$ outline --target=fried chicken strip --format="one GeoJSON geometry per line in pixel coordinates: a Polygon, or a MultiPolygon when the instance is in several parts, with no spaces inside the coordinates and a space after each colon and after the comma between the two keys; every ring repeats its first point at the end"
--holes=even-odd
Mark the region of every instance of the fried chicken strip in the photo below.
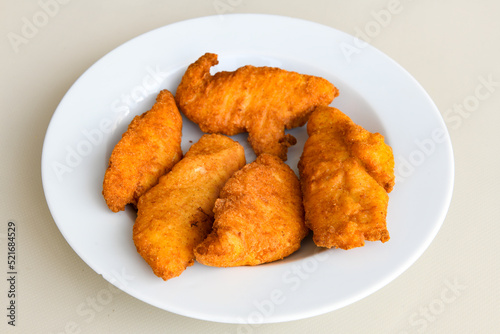
{"type": "Polygon", "coordinates": [[[182,157],[181,143],[182,119],[175,102],[173,95],[167,90],[163,90],[159,94],[152,109],[134,118],[118,143],[113,149],[103,181],[103,195],[108,206],[113,212],[123,211],[128,203],[136,205],[138,198],[157,183],[160,177],[171,169],[182,157]]]}
{"type": "Polygon", "coordinates": [[[222,71],[211,76],[210,68],[218,63],[217,54],[207,53],[187,68],[176,93],[176,100],[181,111],[191,120],[199,125],[202,131],[210,133],[222,133],[228,135],[233,135],[244,132],[249,132],[248,140],[257,155],[268,152],[286,160],[288,146],[296,144],[296,139],[290,135],[285,135],[285,130],[304,125],[315,106],[330,104],[338,94],[337,88],[323,78],[283,70],[278,68],[246,66],[240,68],[233,72],[222,71]]]}
{"type": "Polygon", "coordinates": [[[386,224],[386,218],[388,202],[388,194],[394,186],[394,159],[392,150],[384,141],[384,137],[378,133],[371,133],[356,124],[348,117],[337,109],[329,107],[319,107],[311,114],[307,127],[309,137],[298,165],[303,196],[306,224],[313,232],[313,241],[321,247],[348,249],[363,246],[365,240],[386,242],[390,239],[386,224]]]}
{"type": "Polygon", "coordinates": [[[203,135],[197,143],[193,144],[182,160],[174,166],[172,170],[161,178],[158,184],[140,198],[137,205],[138,213],[133,229],[133,240],[139,253],[151,267],[155,274],[165,280],[178,276],[189,266],[194,263],[193,249],[207,236],[211,229],[213,221],[213,207],[221,189],[228,179],[239,169],[245,165],[245,159],[243,147],[238,143],[223,135],[203,135]]]}
{"type": "Polygon", "coordinates": [[[196,261],[206,265],[220,267],[228,267],[260,264],[274,261],[284,258],[299,249],[301,240],[307,235],[308,231],[304,223],[300,186],[297,176],[282,160],[275,156],[267,154],[262,154],[253,162],[247,165],[239,171],[227,182],[215,204],[214,212],[215,218],[213,229],[207,238],[195,248],[196,261]]]}

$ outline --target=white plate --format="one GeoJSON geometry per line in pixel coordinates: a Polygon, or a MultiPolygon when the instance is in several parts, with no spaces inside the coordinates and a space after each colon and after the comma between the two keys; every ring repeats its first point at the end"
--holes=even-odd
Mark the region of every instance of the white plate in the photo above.
{"type": "MultiPolygon", "coordinates": [[[[134,297],[165,310],[190,317],[220,322],[254,324],[278,322],[304,318],[335,310],[367,296],[389,283],[411,265],[427,248],[442,224],[451,199],[454,171],[452,148],[445,125],[436,107],[420,85],[400,66],[373,47],[362,44],[351,36],[328,27],[296,19],[274,16],[245,14],[199,18],[166,26],[137,37],[106,55],[86,71],[69,90],[58,107],[47,130],[42,157],[42,176],[45,195],[54,220],[70,245],[87,264],[109,281],[134,297]],[[299,251],[283,261],[255,267],[211,268],[196,263],[179,277],[166,282],[156,277],[136,251],[132,239],[132,228],[135,217],[131,209],[116,214],[108,210],[101,194],[103,177],[110,153],[133,117],[150,109],[158,92],[165,88],[174,92],[187,66],[206,52],[218,53],[220,63],[215,70],[233,70],[246,64],[276,66],[289,70],[325,77],[339,88],[340,96],[332,103],[369,131],[382,133],[394,150],[398,181],[390,197],[388,212],[388,227],[391,237],[388,243],[368,242],[365,247],[349,250],[319,250],[308,237],[299,251]]],[[[295,170],[307,134],[304,127],[290,131],[300,142],[289,151],[288,164],[295,170]]],[[[197,126],[184,120],[182,148],[184,152],[202,135],[197,126]]],[[[244,144],[249,162],[255,158],[243,134],[235,137],[244,144]]]]}

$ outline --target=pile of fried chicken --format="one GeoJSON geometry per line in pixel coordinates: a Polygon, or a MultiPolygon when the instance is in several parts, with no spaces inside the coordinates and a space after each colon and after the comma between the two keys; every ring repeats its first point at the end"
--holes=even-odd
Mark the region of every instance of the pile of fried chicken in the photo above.
{"type": "Polygon", "coordinates": [[[303,239],[312,230],[314,242],[318,247],[348,249],[363,246],[366,240],[387,242],[389,238],[386,222],[389,193],[394,185],[394,159],[391,147],[385,144],[383,135],[366,131],[338,109],[329,106],[339,94],[338,89],[326,79],[270,67],[243,66],[232,72],[224,71],[210,74],[211,67],[218,64],[217,54],[207,53],[188,66],[174,96],[167,90],[161,91],[151,109],[133,120],[112,152],[103,182],[103,196],[110,211],[120,212],[130,203],[138,210],[133,230],[133,240],[138,252],[151,267],[155,275],[165,280],[178,276],[195,261],[208,266],[225,267],[257,265],[282,259],[298,250],[303,239]],[[306,125],[308,137],[298,165],[300,179],[285,162],[288,148],[298,141],[284,130],[306,125]],[[181,149],[182,124],[181,112],[205,133],[184,155],[181,149]],[[243,147],[228,136],[248,132],[248,141],[258,158],[247,164],[243,147]]]}

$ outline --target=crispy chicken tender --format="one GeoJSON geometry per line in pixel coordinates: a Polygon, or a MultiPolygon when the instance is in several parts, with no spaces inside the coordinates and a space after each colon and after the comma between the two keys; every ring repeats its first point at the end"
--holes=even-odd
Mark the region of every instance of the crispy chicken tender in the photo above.
{"type": "Polygon", "coordinates": [[[157,183],[160,177],[171,169],[182,157],[181,142],[182,118],[175,103],[173,95],[167,90],[163,90],[159,94],[152,109],[134,118],[118,143],[113,149],[103,181],[103,195],[108,206],[113,212],[123,211],[128,203],[136,205],[138,198],[157,183]]]}
{"type": "Polygon", "coordinates": [[[216,202],[214,210],[215,220],[212,231],[206,239],[195,248],[196,261],[206,265],[220,267],[228,267],[248,265],[256,265],[282,259],[299,249],[301,240],[307,235],[308,231],[304,223],[300,186],[298,179],[292,170],[277,157],[269,154],[262,154],[253,162],[247,165],[233,176],[226,184],[222,190],[219,198],[216,202]]]}
{"type": "Polygon", "coordinates": [[[392,149],[384,143],[384,137],[378,133],[371,133],[356,124],[348,117],[337,109],[329,107],[319,107],[311,114],[307,127],[309,137],[298,165],[303,195],[306,224],[313,232],[313,241],[321,247],[348,249],[363,246],[365,240],[386,242],[390,239],[386,224],[386,217],[388,202],[388,194],[394,186],[394,160],[392,149]]]}
{"type": "Polygon", "coordinates": [[[257,155],[264,153],[274,154],[286,161],[288,147],[296,143],[296,139],[290,135],[285,135],[285,130],[304,125],[315,106],[330,104],[338,94],[337,88],[323,78],[286,71],[278,68],[246,66],[240,68],[233,72],[219,72],[212,76],[209,69],[218,63],[217,54],[207,53],[188,67],[177,89],[176,98],[179,108],[188,118],[199,125],[202,131],[210,133],[222,133],[228,135],[233,135],[244,132],[249,132],[248,140],[257,155]]]}
{"type": "Polygon", "coordinates": [[[239,169],[245,165],[244,149],[240,144],[225,136],[216,134],[212,135],[204,135],[197,143],[193,144],[182,160],[174,166],[169,173],[161,177],[159,183],[140,198],[137,205],[138,213],[133,229],[133,239],[137,250],[150,266],[155,274],[165,280],[178,276],[189,266],[193,265],[194,259],[193,249],[207,236],[211,229],[213,221],[213,207],[221,189],[228,179],[239,169]]]}

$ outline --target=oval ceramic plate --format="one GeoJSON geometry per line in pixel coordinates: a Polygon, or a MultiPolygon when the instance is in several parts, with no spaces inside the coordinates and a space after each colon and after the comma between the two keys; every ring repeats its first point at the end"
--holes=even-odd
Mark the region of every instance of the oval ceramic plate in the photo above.
{"type": "MultiPolygon", "coordinates": [[[[54,114],[46,134],[42,158],[42,176],[45,195],[54,220],[70,245],[87,264],[109,281],[127,293],[145,302],[165,310],[190,317],[220,322],[255,324],[295,320],[325,313],[350,304],[380,289],[404,271],[423,253],[437,233],[445,217],[452,194],[454,167],[451,143],[444,123],[438,110],[424,90],[403,68],[374,48],[363,44],[349,35],[319,24],[285,17],[244,14],[200,18],[165,26],[135,38],[106,55],[86,71],[68,91],[54,114]],[[220,63],[213,70],[234,70],[242,65],[272,66],[326,78],[339,88],[340,96],[331,103],[368,130],[383,134],[395,154],[397,183],[390,197],[387,222],[391,238],[387,243],[367,242],[366,246],[347,251],[318,249],[307,237],[299,251],[282,261],[254,267],[212,268],[195,263],[180,276],[166,282],[155,276],[136,251],[131,237],[136,212],[129,208],[125,212],[111,213],[101,195],[103,177],[111,151],[134,116],[149,110],[161,88],[175,91],[186,68],[205,52],[218,53],[220,63]]],[[[298,144],[290,149],[288,163],[295,171],[307,134],[303,127],[289,131],[298,139],[298,144]]],[[[182,147],[184,152],[202,135],[198,127],[184,118],[182,147]]],[[[248,163],[255,158],[244,134],[233,137],[244,144],[248,163]]]]}

